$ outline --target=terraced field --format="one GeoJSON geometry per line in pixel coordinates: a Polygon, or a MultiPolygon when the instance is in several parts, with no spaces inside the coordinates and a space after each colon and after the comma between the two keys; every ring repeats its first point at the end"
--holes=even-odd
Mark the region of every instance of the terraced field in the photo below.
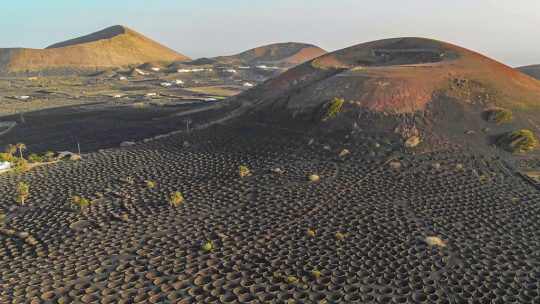
{"type": "MultiPolygon", "coordinates": [[[[0,212],[6,215],[1,221],[16,234],[0,234],[0,302],[5,303],[272,303],[466,303],[533,303],[539,301],[539,191],[513,171],[522,163],[509,164],[496,157],[483,155],[441,142],[436,151],[411,153],[401,150],[398,139],[390,134],[359,132],[344,142],[318,139],[311,141],[307,135],[251,126],[241,129],[219,127],[179,134],[130,147],[93,154],[79,162],[64,162],[0,179],[0,212]],[[30,196],[25,206],[17,206],[14,200],[16,186],[22,180],[30,186],[30,196]],[[90,199],[89,211],[85,213],[71,208],[68,200],[74,194],[90,199]],[[168,202],[173,191],[183,191],[186,201],[178,207],[170,206],[168,202]],[[238,174],[239,165],[250,167],[252,174],[241,179],[238,174]],[[320,175],[319,182],[309,182],[310,173],[320,175]],[[429,242],[429,237],[438,237],[440,242],[429,242]],[[146,181],[155,181],[155,187],[148,187],[146,181]]],[[[538,170],[539,162],[526,162],[538,170]]]]}

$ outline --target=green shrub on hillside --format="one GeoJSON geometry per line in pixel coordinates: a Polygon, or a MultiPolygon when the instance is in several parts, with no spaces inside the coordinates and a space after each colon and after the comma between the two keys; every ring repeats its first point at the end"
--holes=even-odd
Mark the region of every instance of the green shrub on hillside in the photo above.
{"type": "Polygon", "coordinates": [[[496,124],[501,124],[506,122],[513,118],[513,114],[511,110],[499,107],[497,107],[493,109],[487,111],[487,117],[488,121],[498,123],[496,124]]]}
{"type": "Polygon", "coordinates": [[[21,205],[25,205],[24,204],[29,195],[29,188],[27,184],[23,182],[20,182],[17,187],[16,189],[17,195],[15,199],[15,201],[21,205]]]}
{"type": "Polygon", "coordinates": [[[43,162],[43,158],[34,153],[33,153],[28,156],[29,161],[30,161],[34,163],[38,163],[43,162]]]}
{"type": "Polygon", "coordinates": [[[341,98],[334,98],[333,100],[329,101],[322,105],[319,116],[320,121],[325,121],[334,117],[338,115],[342,110],[345,103],[345,100],[341,98]]]}
{"type": "Polygon", "coordinates": [[[538,147],[538,142],[535,137],[534,133],[528,130],[517,130],[505,134],[500,137],[497,142],[500,147],[510,152],[517,153],[521,153],[533,150],[538,147]]]}

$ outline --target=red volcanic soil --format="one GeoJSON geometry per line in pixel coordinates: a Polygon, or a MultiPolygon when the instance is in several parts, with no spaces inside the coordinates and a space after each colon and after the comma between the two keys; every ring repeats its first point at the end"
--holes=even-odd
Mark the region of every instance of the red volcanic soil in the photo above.
{"type": "Polygon", "coordinates": [[[444,97],[470,104],[481,105],[496,104],[510,108],[525,115],[537,122],[540,118],[540,82],[503,64],[482,55],[455,45],[439,41],[420,38],[396,38],[365,43],[324,55],[296,67],[237,97],[237,100],[252,100],[264,106],[280,103],[281,108],[297,114],[303,113],[310,115],[325,102],[334,98],[344,98],[347,102],[345,111],[372,111],[391,114],[421,113],[427,110],[429,104],[437,98],[444,97]]]}
{"type": "Polygon", "coordinates": [[[213,59],[223,62],[235,63],[254,64],[287,65],[296,65],[320,56],[326,54],[327,52],[320,48],[310,44],[288,42],[290,43],[279,43],[255,48],[236,55],[217,57],[213,59]]]}
{"type": "Polygon", "coordinates": [[[148,62],[190,61],[190,58],[160,44],[126,27],[120,26],[114,26],[98,32],[85,36],[52,45],[45,49],[28,49],[24,48],[6,49],[0,49],[0,72],[5,73],[32,72],[57,72],[84,71],[115,67],[123,67],[142,64],[148,62]]]}

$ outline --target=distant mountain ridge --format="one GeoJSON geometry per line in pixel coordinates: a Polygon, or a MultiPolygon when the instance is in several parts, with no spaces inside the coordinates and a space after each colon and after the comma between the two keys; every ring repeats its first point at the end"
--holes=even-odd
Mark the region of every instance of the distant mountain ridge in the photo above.
{"type": "Polygon", "coordinates": [[[272,44],[251,49],[235,55],[214,57],[215,58],[208,58],[217,62],[243,64],[255,64],[278,65],[297,65],[312,59],[323,55],[327,53],[326,51],[314,45],[310,44],[294,42],[287,42],[285,43],[280,43],[272,44]]]}
{"type": "Polygon", "coordinates": [[[515,68],[518,70],[530,76],[540,80],[540,64],[536,64],[538,65],[532,65],[515,68]]]}
{"type": "Polygon", "coordinates": [[[124,26],[117,25],[91,34],[51,45],[45,49],[14,48],[0,49],[0,73],[7,74],[27,73],[28,74],[39,73],[49,74],[91,71],[110,68],[134,66],[149,62],[159,62],[190,61],[190,58],[162,45],[143,35],[124,26]]]}

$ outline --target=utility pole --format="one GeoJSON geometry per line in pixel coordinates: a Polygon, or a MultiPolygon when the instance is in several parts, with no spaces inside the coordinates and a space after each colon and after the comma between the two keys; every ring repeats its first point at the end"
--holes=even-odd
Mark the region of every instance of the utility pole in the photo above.
{"type": "Polygon", "coordinates": [[[78,155],[81,156],[80,143],[80,142],[79,140],[77,144],[78,148],[78,155]]]}

